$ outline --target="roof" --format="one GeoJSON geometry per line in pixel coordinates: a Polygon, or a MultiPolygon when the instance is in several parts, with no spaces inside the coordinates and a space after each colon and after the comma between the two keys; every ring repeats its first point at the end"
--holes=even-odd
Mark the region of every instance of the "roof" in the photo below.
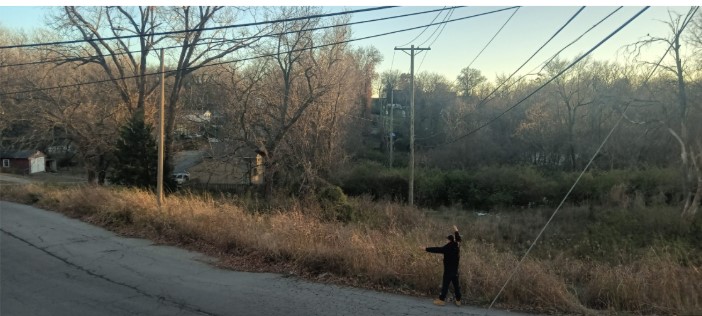
{"type": "Polygon", "coordinates": [[[35,150],[11,150],[1,149],[0,152],[0,158],[11,159],[26,159],[38,156],[45,156],[41,151],[35,150]]]}
{"type": "Polygon", "coordinates": [[[219,159],[230,157],[229,158],[235,157],[240,158],[251,158],[256,157],[260,150],[252,147],[242,142],[238,141],[217,141],[215,142],[209,142],[209,148],[205,149],[204,156],[207,157],[219,159]]]}

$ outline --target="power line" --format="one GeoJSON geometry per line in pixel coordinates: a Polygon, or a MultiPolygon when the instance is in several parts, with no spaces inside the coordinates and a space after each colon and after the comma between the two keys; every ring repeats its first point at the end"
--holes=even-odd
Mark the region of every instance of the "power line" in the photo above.
{"type": "MultiPolygon", "coordinates": [[[[419,45],[417,46],[421,46],[425,44],[436,32],[440,27],[441,29],[434,39],[428,46],[429,47],[434,44],[434,43],[441,35],[447,24],[443,24],[442,26],[437,27],[437,28],[432,34],[429,38],[419,45]]],[[[426,57],[429,53],[429,51],[426,51],[424,55],[423,54],[422,59],[417,70],[417,72],[420,70],[426,57]]],[[[453,13],[453,9],[449,11],[444,19],[444,21],[450,19],[453,13]]]]}
{"type": "MultiPolygon", "coordinates": [[[[524,78],[529,75],[533,75],[537,68],[542,67],[537,73],[541,73],[546,66],[562,52],[569,47],[580,40],[584,36],[592,30],[611,17],[615,13],[624,7],[620,6],[621,7],[615,9],[606,16],[599,21],[593,25],[580,35],[568,44],[562,48],[548,59],[542,63],[538,65],[526,74],[523,75],[506,86],[507,89],[519,82],[524,78]]],[[[508,80],[509,78],[502,83],[509,81],[508,80]]]]}
{"type": "Polygon", "coordinates": [[[523,98],[515,104],[477,128],[472,130],[465,134],[442,144],[450,144],[462,139],[473,134],[497,120],[505,114],[515,108],[564,73],[590,54],[596,49],[607,41],[644,12],[651,6],[646,6],[623,24],[620,26],[597,44],[570,64],[565,68],[544,83],[535,90],[523,98]]]}
{"type": "MultiPolygon", "coordinates": [[[[429,29],[429,27],[425,27],[417,36],[416,35],[413,39],[402,45],[396,45],[399,47],[406,46],[411,43],[418,39],[422,34],[429,29]]],[[[436,20],[441,14],[441,12],[439,12],[432,20],[430,23],[434,23],[436,20]]],[[[444,6],[444,10],[446,7],[447,6],[444,6]]],[[[454,6],[453,8],[455,8],[454,6]]]]}
{"type": "MultiPolygon", "coordinates": [[[[484,105],[493,94],[498,91],[501,87],[530,61],[549,43],[568,25],[583,11],[585,7],[583,6],[572,16],[543,44],[518,68],[504,81],[500,84],[487,95],[479,104],[479,106],[484,105]]],[[[493,37],[493,40],[500,31],[512,17],[516,12],[520,8],[518,7],[512,15],[498,31],[493,37]]],[[[444,132],[440,132],[429,136],[423,137],[422,139],[432,138],[439,135],[444,132]]],[[[483,50],[489,45],[492,40],[492,38],[488,43],[483,49],[483,50]]],[[[455,142],[455,140],[453,141],[442,143],[445,144],[455,142]]],[[[457,77],[454,81],[455,82],[459,81],[457,77]]],[[[476,58],[481,54],[479,53],[476,58]]],[[[434,146],[442,145],[438,144],[434,146]]]]}
{"type": "MultiPolygon", "coordinates": [[[[642,86],[646,84],[663,61],[668,54],[671,48],[673,48],[673,44],[672,41],[666,50],[659,60],[652,69],[651,71],[644,81],[643,80],[642,86]]],[[[680,31],[680,34],[692,20],[692,18],[699,8],[699,6],[691,7],[691,8],[683,21],[680,31]]],[[[636,123],[630,119],[626,116],[626,110],[621,113],[629,122],[636,123]]]]}
{"type": "MultiPolygon", "coordinates": [[[[506,281],[491,303],[486,312],[490,310],[516,272],[542,235],[545,230],[556,215],[584,174],[588,169],[603,147],[607,143],[613,132],[617,129],[630,105],[632,101],[628,101],[620,117],[597,149],[588,162],[560,203],[532,243],[515,267],[506,281]]],[[[665,57],[672,46],[672,42],[668,48],[652,71],[645,80],[644,85],[651,78],[653,74],[665,57]]],[[[650,7],[645,7],[636,16],[632,17],[635,18],[650,7]]],[[[689,20],[682,25],[681,32],[685,28],[689,20]]],[[[690,11],[692,13],[692,7],[690,11]]]]}
{"type": "MultiPolygon", "coordinates": [[[[553,213],[521,259],[517,264],[504,284],[489,306],[484,315],[491,309],[499,297],[522,263],[534,246],[567,199],[584,174],[589,168],[590,166],[610,137],[622,121],[623,114],[618,120],[610,131],[606,136],[589,161],[577,178],[553,213]]],[[[628,109],[629,104],[627,104],[628,109]]]]}
{"type": "MultiPolygon", "coordinates": [[[[112,79],[99,80],[68,85],[26,90],[1,93],[0,96],[13,94],[34,92],[51,90],[92,84],[109,82],[115,80],[120,80],[161,74],[161,72],[154,72],[141,75],[128,76],[112,79]]],[[[296,49],[285,52],[286,53],[308,50],[358,41],[378,37],[404,32],[426,27],[426,25],[420,26],[382,33],[374,35],[316,46],[300,49],[296,49]]],[[[279,55],[279,53],[271,53],[247,58],[232,60],[193,67],[189,67],[165,71],[166,74],[182,70],[196,70],[202,68],[238,62],[251,60],[279,55]]],[[[513,9],[516,7],[509,7],[507,8],[499,9],[450,20],[431,24],[428,25],[436,25],[458,21],[483,16],[507,10],[513,9]]]]}
{"type": "MultiPolygon", "coordinates": [[[[306,31],[312,31],[338,27],[349,26],[361,24],[381,21],[418,15],[436,12],[439,11],[452,10],[456,8],[460,8],[460,6],[455,6],[453,7],[443,8],[398,15],[388,17],[371,19],[361,21],[344,23],[340,24],[304,29],[296,31],[290,31],[261,35],[240,38],[228,40],[221,40],[194,44],[197,45],[210,45],[214,43],[219,43],[230,42],[236,40],[245,40],[283,35],[306,31]]],[[[4,65],[0,65],[0,68],[20,66],[49,63],[64,62],[82,61],[85,59],[99,58],[104,55],[92,55],[88,56],[71,57],[40,61],[4,65]]],[[[177,46],[169,46],[158,48],[152,48],[151,51],[156,51],[162,49],[169,49],[182,48],[182,44],[177,46]]],[[[142,51],[126,51],[124,52],[116,52],[113,56],[125,55],[133,53],[139,53],[142,51]]]]}
{"type": "MultiPolygon", "coordinates": [[[[416,46],[420,47],[423,46],[436,34],[441,28],[441,32],[438,33],[440,34],[436,36],[432,42],[432,44],[434,43],[438,37],[443,31],[444,27],[445,29],[446,24],[442,24],[444,25],[437,26],[430,36],[424,41],[420,44],[416,46]]],[[[453,10],[449,10],[443,20],[444,21],[448,20],[452,16],[453,10]]],[[[431,46],[431,44],[429,45],[426,46],[431,46]]],[[[405,46],[407,45],[403,45],[401,46],[405,46]]]]}
{"type": "MultiPolygon", "coordinates": [[[[248,23],[219,26],[173,31],[156,32],[146,35],[150,36],[179,34],[184,33],[217,30],[261,25],[310,19],[327,17],[355,13],[366,12],[389,9],[397,6],[384,6],[382,7],[377,7],[332,13],[311,15],[300,17],[274,20],[248,23]]],[[[67,44],[73,44],[87,42],[91,42],[111,40],[118,40],[130,38],[136,38],[143,37],[144,35],[137,34],[139,35],[132,35],[108,37],[89,39],[62,41],[48,42],[16,45],[0,46],[0,49],[20,48],[67,44]]]]}
{"type": "Polygon", "coordinates": [[[490,97],[495,93],[530,61],[548,44],[567,26],[586,8],[583,6],[567,20],[565,24],[560,27],[553,35],[532,54],[528,59],[511,74],[508,78],[503,81],[495,88],[480,102],[478,106],[481,106],[488,102],[490,97]]]}
{"type": "Polygon", "coordinates": [[[579,40],[593,29],[602,23],[610,17],[624,7],[622,5],[614,10],[602,19],[596,23],[579,36],[553,55],[550,59],[545,62],[542,67],[539,71],[539,73],[554,59],[562,52],[573,44],[579,40]]]}
{"type": "Polygon", "coordinates": [[[521,8],[517,8],[509,17],[498,30],[493,36],[481,50],[468,65],[467,68],[471,68],[470,67],[475,61],[492,42],[502,30],[519,10],[521,8]]]}

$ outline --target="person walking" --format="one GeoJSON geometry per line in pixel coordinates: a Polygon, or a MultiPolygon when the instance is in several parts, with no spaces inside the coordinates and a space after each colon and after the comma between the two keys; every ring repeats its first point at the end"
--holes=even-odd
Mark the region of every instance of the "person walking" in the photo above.
{"type": "Polygon", "coordinates": [[[443,263],[444,267],[441,292],[439,298],[434,300],[434,304],[442,306],[445,305],[445,300],[448,290],[449,283],[453,284],[455,296],[455,304],[460,307],[461,303],[461,291],[459,281],[459,272],[460,248],[461,236],[455,224],[453,227],[454,233],[446,237],[450,241],[445,245],[441,247],[422,247],[426,251],[432,253],[439,253],[443,254],[443,263]]]}

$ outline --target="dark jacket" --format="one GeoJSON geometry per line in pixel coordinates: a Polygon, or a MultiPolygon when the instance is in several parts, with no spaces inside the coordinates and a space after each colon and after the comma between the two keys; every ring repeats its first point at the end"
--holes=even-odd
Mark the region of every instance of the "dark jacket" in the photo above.
{"type": "Polygon", "coordinates": [[[459,262],[460,258],[460,248],[461,236],[458,232],[454,232],[454,241],[451,241],[442,247],[427,247],[425,251],[432,253],[440,253],[444,255],[443,259],[444,269],[444,274],[456,274],[458,271],[459,262]]]}

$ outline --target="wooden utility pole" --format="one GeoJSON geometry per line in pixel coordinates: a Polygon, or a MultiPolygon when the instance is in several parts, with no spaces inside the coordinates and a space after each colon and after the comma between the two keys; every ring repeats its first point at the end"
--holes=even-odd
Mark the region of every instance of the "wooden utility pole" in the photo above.
{"type": "Polygon", "coordinates": [[[391,98],[390,119],[390,137],[389,158],[389,167],[392,168],[393,166],[393,161],[394,139],[394,106],[395,108],[394,99],[394,89],[392,89],[391,92],[391,98]]]}
{"type": "Polygon", "coordinates": [[[414,79],[414,63],[415,51],[431,50],[428,48],[423,48],[415,47],[412,44],[410,48],[394,48],[397,50],[405,51],[409,50],[411,52],[409,54],[411,58],[411,76],[410,81],[411,87],[410,110],[410,156],[409,169],[410,173],[409,178],[408,204],[411,206],[413,205],[414,195],[414,161],[415,163],[414,146],[414,100],[415,95],[414,90],[415,90],[414,79]]]}
{"type": "Polygon", "coordinates": [[[164,114],[165,94],[164,53],[164,49],[161,49],[160,53],[161,75],[161,97],[159,113],[159,121],[160,119],[159,128],[158,155],[157,186],[157,199],[159,208],[161,208],[163,201],[164,156],[164,114]]]}

